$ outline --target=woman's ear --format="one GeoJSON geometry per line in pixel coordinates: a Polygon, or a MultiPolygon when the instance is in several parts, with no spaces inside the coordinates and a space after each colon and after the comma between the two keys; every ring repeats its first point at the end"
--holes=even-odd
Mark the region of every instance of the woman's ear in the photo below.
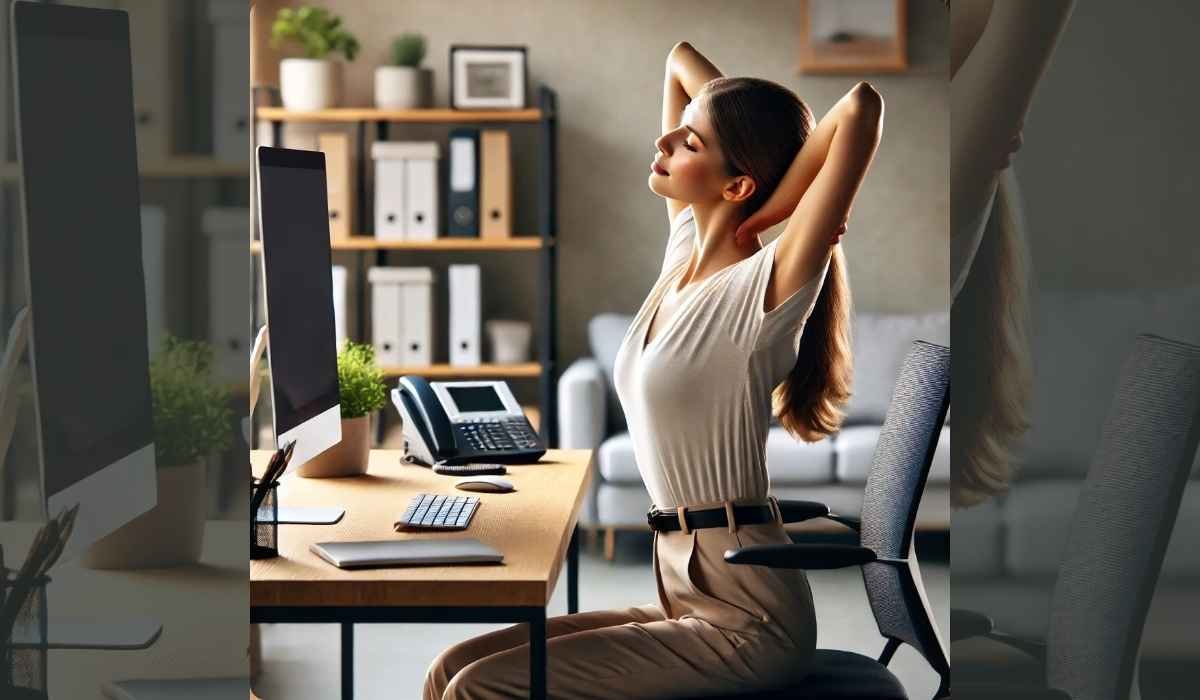
{"type": "Polygon", "coordinates": [[[751,177],[744,175],[740,175],[733,178],[726,183],[723,189],[723,197],[726,201],[735,202],[741,202],[750,198],[754,193],[757,185],[751,177]]]}

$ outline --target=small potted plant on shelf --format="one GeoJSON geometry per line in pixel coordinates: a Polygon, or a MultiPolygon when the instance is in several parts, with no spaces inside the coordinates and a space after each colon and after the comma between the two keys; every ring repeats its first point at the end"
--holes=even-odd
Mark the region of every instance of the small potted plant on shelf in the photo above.
{"type": "Polygon", "coordinates": [[[342,441],[298,467],[296,472],[303,477],[336,477],[360,475],[366,472],[371,444],[370,417],[386,404],[387,391],[383,371],[375,363],[374,350],[371,345],[346,341],[337,357],[341,418],[342,441]]]}
{"type": "Polygon", "coordinates": [[[415,33],[404,33],[393,41],[391,56],[391,65],[378,66],[375,73],[375,105],[382,109],[405,109],[422,108],[431,106],[432,85],[432,73],[430,69],[419,67],[426,53],[426,42],[423,35],[415,33]]]}
{"type": "Polygon", "coordinates": [[[230,391],[214,379],[212,369],[214,351],[209,343],[183,339],[167,334],[150,364],[149,374],[152,400],[157,481],[157,499],[155,507],[95,543],[83,555],[83,565],[98,569],[129,569],[177,566],[196,562],[201,554],[207,510],[207,457],[230,446],[234,430],[230,391]]]}
{"type": "Polygon", "coordinates": [[[283,58],[280,65],[280,82],[281,100],[286,110],[313,111],[335,106],[340,100],[341,80],[341,65],[330,58],[330,54],[341,52],[347,61],[353,61],[359,49],[359,41],[343,27],[340,18],[321,7],[303,6],[299,8],[280,8],[272,27],[271,47],[277,48],[284,42],[296,43],[303,51],[304,57],[283,58]]]}

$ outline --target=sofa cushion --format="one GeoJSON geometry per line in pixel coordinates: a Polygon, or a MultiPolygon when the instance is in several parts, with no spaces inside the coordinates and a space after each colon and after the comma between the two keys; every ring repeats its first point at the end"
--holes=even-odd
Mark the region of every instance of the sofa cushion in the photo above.
{"type": "Polygon", "coordinates": [[[639,472],[634,454],[633,440],[628,432],[620,432],[604,440],[600,446],[597,456],[597,465],[599,474],[605,482],[641,485],[643,482],[639,472]]]}
{"type": "Polygon", "coordinates": [[[856,312],[853,323],[854,378],[851,397],[846,408],[846,424],[865,423],[881,424],[892,399],[893,389],[904,359],[913,341],[918,339],[949,346],[949,313],[943,311],[920,314],[893,314],[856,312]]]}
{"type": "MultiPolygon", "coordinates": [[[[843,428],[833,438],[833,444],[836,460],[836,476],[838,481],[844,483],[865,484],[871,469],[876,446],[882,425],[856,425],[843,428]]],[[[941,431],[928,478],[929,483],[944,484],[949,482],[950,475],[949,462],[949,446],[951,431],[948,426],[944,426],[941,431]]]]}
{"type": "MultiPolygon", "coordinates": [[[[767,468],[772,485],[823,484],[831,482],[833,478],[833,449],[828,439],[813,444],[797,440],[780,427],[769,429],[766,450],[767,468]]],[[[636,462],[632,438],[628,432],[621,432],[605,440],[601,445],[597,455],[598,472],[605,482],[628,484],[643,484],[636,462]]]]}
{"type": "MultiPolygon", "coordinates": [[[[1120,369],[1139,333],[1152,333],[1193,343],[1200,341],[1200,287],[1133,292],[1075,291],[1041,291],[1034,303],[1031,344],[1033,356],[1034,379],[1030,410],[1031,427],[1020,442],[1018,460],[1023,476],[1049,477],[1086,474],[1113,398],[1120,369]]],[[[1192,474],[1200,477],[1200,454],[1192,474]]]]}
{"type": "Polygon", "coordinates": [[[1003,571],[1003,542],[1004,534],[1001,509],[996,500],[989,500],[972,507],[955,510],[952,515],[950,546],[951,562],[954,576],[1000,576],[1003,571]]]}
{"type": "Polygon", "coordinates": [[[593,317],[588,324],[588,337],[591,354],[599,363],[604,374],[607,391],[606,409],[609,434],[627,429],[627,424],[622,407],[615,391],[614,376],[615,359],[621,344],[632,323],[634,316],[626,314],[602,313],[593,317]]]}

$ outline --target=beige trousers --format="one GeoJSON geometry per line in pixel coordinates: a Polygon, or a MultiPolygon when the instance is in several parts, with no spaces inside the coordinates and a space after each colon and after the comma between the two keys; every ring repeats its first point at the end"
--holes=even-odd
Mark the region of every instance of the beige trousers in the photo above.
{"type": "MultiPolygon", "coordinates": [[[[547,685],[550,698],[664,698],[772,687],[807,674],[817,638],[810,585],[802,571],[728,565],[723,559],[725,550],[747,545],[791,542],[780,523],[739,526],[734,533],[725,528],[655,534],[653,562],[660,602],[618,610],[588,612],[547,619],[547,685]]],[[[520,624],[462,642],[444,651],[429,667],[422,695],[427,700],[529,698],[529,662],[528,625],[520,624]]]]}

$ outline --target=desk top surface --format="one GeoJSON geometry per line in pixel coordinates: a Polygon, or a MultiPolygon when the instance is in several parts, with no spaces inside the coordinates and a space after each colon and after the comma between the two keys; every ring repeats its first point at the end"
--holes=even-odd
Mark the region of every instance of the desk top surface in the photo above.
{"type": "MultiPolygon", "coordinates": [[[[279,558],[250,561],[251,606],[539,606],[547,604],[555,586],[591,473],[592,450],[549,450],[538,464],[508,466],[507,478],[517,489],[510,493],[474,493],[481,501],[468,529],[448,532],[394,531],[393,524],[415,493],[466,494],[452,486],[459,477],[437,475],[429,468],[402,463],[400,450],[372,450],[367,474],[351,478],[313,479],[289,474],[280,481],[279,503],[290,506],[336,506],[347,510],[341,522],[333,526],[282,525],[279,532],[279,558]],[[417,566],[354,570],[340,570],[309,551],[311,542],[397,540],[415,538],[476,538],[504,554],[503,564],[491,565],[417,566]]],[[[252,451],[254,473],[261,474],[270,456],[270,451],[252,451]]]]}

